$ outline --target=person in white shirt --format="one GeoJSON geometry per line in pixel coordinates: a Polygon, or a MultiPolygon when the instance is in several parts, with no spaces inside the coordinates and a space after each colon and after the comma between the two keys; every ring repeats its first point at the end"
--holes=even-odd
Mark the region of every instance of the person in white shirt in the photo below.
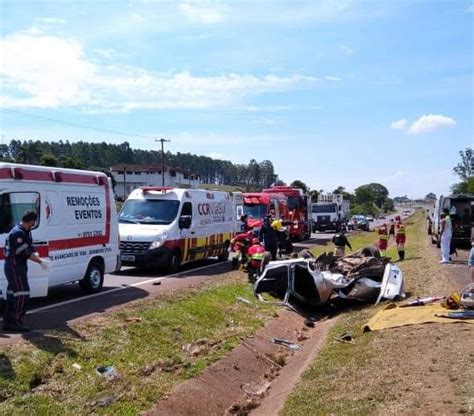
{"type": "Polygon", "coordinates": [[[443,264],[450,263],[450,248],[452,236],[452,224],[448,209],[444,209],[441,215],[440,229],[441,257],[440,263],[443,264]]]}

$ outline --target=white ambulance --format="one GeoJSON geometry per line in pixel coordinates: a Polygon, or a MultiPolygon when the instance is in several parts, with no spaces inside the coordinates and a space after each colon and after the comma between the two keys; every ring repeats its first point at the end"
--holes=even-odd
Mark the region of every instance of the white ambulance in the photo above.
{"type": "Polygon", "coordinates": [[[25,211],[30,210],[37,212],[38,220],[32,231],[33,243],[40,256],[49,260],[49,270],[44,270],[37,264],[30,261],[28,275],[31,297],[47,296],[49,287],[77,281],[84,292],[91,293],[101,290],[103,284],[104,274],[117,270],[120,266],[120,258],[118,244],[118,229],[116,209],[112,187],[109,178],[103,173],[97,172],[4,163],[0,163],[0,286],[1,294],[5,299],[7,283],[3,265],[5,259],[4,248],[7,235],[13,226],[20,221],[25,211]]]}
{"type": "Polygon", "coordinates": [[[180,264],[215,256],[224,261],[228,258],[231,239],[240,228],[240,217],[243,212],[242,193],[232,194],[228,192],[162,187],[142,187],[133,191],[127,199],[122,208],[119,219],[121,264],[138,267],[154,267],[167,270],[172,273],[176,272],[180,264]]]}

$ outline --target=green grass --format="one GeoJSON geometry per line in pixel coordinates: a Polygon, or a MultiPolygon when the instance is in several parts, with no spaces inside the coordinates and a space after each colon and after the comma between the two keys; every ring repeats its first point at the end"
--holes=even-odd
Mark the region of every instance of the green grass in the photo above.
{"type": "Polygon", "coordinates": [[[245,282],[232,282],[188,291],[169,297],[138,302],[126,309],[80,324],[76,329],[82,337],[66,332],[51,333],[31,343],[23,343],[7,348],[0,356],[0,413],[16,415],[91,414],[134,415],[149,408],[179,383],[197,375],[240,342],[239,337],[252,335],[273,315],[274,307],[255,302],[253,308],[235,300],[240,296],[252,299],[251,287],[245,282]],[[197,357],[186,356],[181,346],[199,339],[205,339],[215,344],[208,353],[197,357]],[[96,374],[95,368],[101,365],[114,365],[121,377],[109,382],[96,374]],[[102,408],[93,402],[111,395],[116,402],[102,408]],[[156,365],[158,369],[146,377],[142,371],[150,364],[156,365]],[[140,317],[143,321],[128,324],[123,321],[128,317],[140,317]],[[76,362],[83,369],[77,370],[71,366],[76,362]]]}
{"type": "MultiPolygon", "coordinates": [[[[372,358],[380,352],[374,346],[374,338],[380,334],[362,332],[362,325],[384,306],[363,305],[362,308],[349,309],[345,310],[340,314],[336,323],[329,332],[325,345],[290,396],[281,414],[282,416],[339,414],[350,415],[360,415],[374,412],[384,400],[390,400],[394,398],[385,390],[375,388],[371,390],[370,394],[365,393],[349,395],[349,391],[357,390],[357,385],[367,383],[362,374],[370,373],[373,379],[378,370],[370,368],[372,358]],[[335,341],[336,336],[346,331],[351,332],[356,340],[356,344],[346,344],[335,341]]],[[[404,270],[406,265],[412,268],[413,273],[422,273],[420,267],[412,266],[417,260],[413,255],[419,252],[421,242],[417,238],[424,230],[423,214],[419,211],[409,220],[411,224],[407,228],[406,260],[400,267],[404,270]]],[[[358,250],[366,245],[373,244],[378,240],[375,232],[362,232],[349,237],[354,250],[358,250]]],[[[334,246],[316,247],[312,252],[316,255],[332,249],[334,246]]],[[[396,248],[392,241],[387,254],[393,258],[397,259],[396,248]]],[[[414,274],[411,278],[415,280],[418,276],[414,274]]]]}

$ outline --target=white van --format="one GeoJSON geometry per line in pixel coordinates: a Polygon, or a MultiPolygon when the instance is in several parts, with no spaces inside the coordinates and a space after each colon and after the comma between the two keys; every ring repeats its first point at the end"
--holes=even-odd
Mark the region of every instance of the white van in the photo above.
{"type": "Polygon", "coordinates": [[[38,220],[32,231],[33,243],[40,256],[49,260],[50,266],[46,272],[37,264],[30,261],[28,277],[31,297],[47,296],[49,287],[77,281],[84,292],[91,293],[101,290],[103,284],[104,274],[117,270],[120,266],[120,260],[118,244],[118,228],[114,196],[110,181],[104,173],[78,170],[4,163],[0,163],[0,286],[1,294],[5,299],[7,283],[3,265],[5,260],[4,249],[6,237],[13,226],[20,221],[25,211],[32,210],[38,214],[38,220]]]}
{"type": "Polygon", "coordinates": [[[228,258],[231,239],[240,228],[240,217],[242,213],[242,195],[219,191],[211,191],[195,189],[184,189],[164,187],[142,187],[133,191],[124,204],[119,216],[120,243],[121,261],[123,265],[142,267],[152,266],[172,272],[176,272],[181,264],[217,255],[222,262],[228,258]]]}
{"type": "Polygon", "coordinates": [[[449,211],[452,223],[452,243],[454,248],[466,246],[470,246],[472,228],[474,225],[474,194],[460,194],[447,196],[440,195],[436,202],[431,219],[432,223],[432,230],[431,239],[432,243],[440,247],[440,229],[441,215],[444,209],[448,209],[449,211]]]}

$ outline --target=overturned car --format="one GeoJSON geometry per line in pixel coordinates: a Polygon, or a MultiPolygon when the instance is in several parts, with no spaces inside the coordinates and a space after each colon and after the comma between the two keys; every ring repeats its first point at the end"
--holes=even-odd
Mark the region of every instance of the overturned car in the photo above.
{"type": "Polygon", "coordinates": [[[285,306],[292,307],[291,303],[294,299],[305,304],[313,306],[324,305],[329,303],[336,298],[366,302],[373,301],[377,304],[383,299],[404,298],[403,275],[400,269],[386,258],[368,257],[362,254],[355,254],[339,258],[328,255],[308,259],[302,258],[271,262],[265,269],[254,285],[254,294],[262,300],[261,294],[265,292],[274,294],[282,298],[285,306]]]}

